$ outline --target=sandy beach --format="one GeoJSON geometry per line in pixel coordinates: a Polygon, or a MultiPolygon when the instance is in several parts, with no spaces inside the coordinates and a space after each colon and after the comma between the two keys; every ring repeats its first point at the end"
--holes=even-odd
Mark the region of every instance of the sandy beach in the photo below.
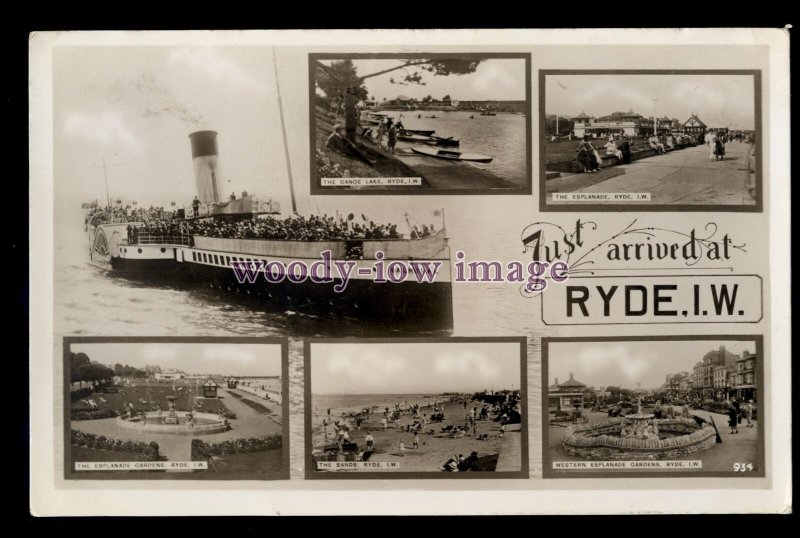
{"type": "MultiPolygon", "coordinates": [[[[355,419],[350,418],[350,439],[358,445],[359,453],[366,445],[365,438],[370,431],[375,441],[375,448],[370,458],[370,462],[395,462],[400,465],[396,472],[437,472],[448,459],[460,454],[465,457],[475,450],[479,457],[488,461],[496,461],[502,442],[500,434],[500,422],[495,422],[496,415],[490,412],[488,420],[476,420],[475,430],[477,437],[488,436],[484,441],[474,437],[471,426],[465,437],[453,438],[441,430],[449,426],[465,426],[466,416],[472,407],[481,408],[481,403],[476,401],[467,402],[465,409],[464,400],[444,402],[444,421],[429,423],[425,426],[425,433],[419,433],[419,448],[413,448],[414,434],[406,431],[406,426],[413,424],[415,420],[410,412],[402,412],[398,421],[389,423],[385,430],[381,422],[385,408],[394,409],[394,402],[377,402],[374,394],[371,401],[365,401],[363,405],[344,408],[332,408],[328,428],[323,427],[323,420],[328,419],[327,408],[315,410],[312,416],[313,445],[315,450],[321,449],[325,444],[333,444],[336,440],[336,432],[332,422],[341,418],[343,414],[355,414],[365,407],[377,406],[377,410],[366,417],[358,428],[355,419]],[[400,447],[401,441],[406,449],[401,452],[400,447]],[[324,437],[327,429],[327,443],[324,437]]],[[[435,400],[431,397],[419,401],[421,408],[420,414],[431,414],[432,408],[423,406],[435,400]]],[[[440,395],[437,399],[440,403],[450,398],[440,395]]]]}

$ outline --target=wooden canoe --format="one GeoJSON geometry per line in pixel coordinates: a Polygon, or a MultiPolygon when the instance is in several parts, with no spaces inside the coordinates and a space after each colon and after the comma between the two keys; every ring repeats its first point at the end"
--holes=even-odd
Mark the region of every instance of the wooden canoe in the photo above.
{"type": "Polygon", "coordinates": [[[433,147],[412,147],[411,149],[416,153],[428,156],[449,160],[488,163],[492,162],[493,157],[480,154],[470,153],[464,153],[456,151],[440,149],[433,147]]]}

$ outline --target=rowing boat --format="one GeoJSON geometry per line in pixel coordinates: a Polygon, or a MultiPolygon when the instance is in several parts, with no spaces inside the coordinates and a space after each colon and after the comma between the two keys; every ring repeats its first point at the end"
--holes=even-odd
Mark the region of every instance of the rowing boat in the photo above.
{"type": "Polygon", "coordinates": [[[434,138],[427,136],[423,136],[415,134],[406,133],[404,134],[398,134],[397,139],[403,141],[410,142],[425,143],[429,143],[433,142],[434,138]]]}
{"type": "Polygon", "coordinates": [[[409,134],[413,134],[423,136],[431,136],[436,131],[434,130],[425,130],[405,129],[401,129],[401,134],[407,133],[409,134]]]}
{"type": "Polygon", "coordinates": [[[416,146],[411,148],[415,153],[443,159],[459,161],[468,161],[473,162],[488,163],[492,162],[493,157],[480,154],[470,153],[464,153],[456,151],[440,149],[429,147],[416,146]]]}
{"type": "Polygon", "coordinates": [[[456,147],[460,145],[459,139],[454,139],[453,137],[449,137],[445,138],[446,137],[431,136],[431,141],[427,144],[437,146],[447,146],[456,147]]]}

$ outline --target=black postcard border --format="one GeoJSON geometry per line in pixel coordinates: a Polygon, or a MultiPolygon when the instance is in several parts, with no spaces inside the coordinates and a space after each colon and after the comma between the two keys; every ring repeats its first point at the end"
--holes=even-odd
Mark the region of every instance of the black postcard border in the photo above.
{"type": "Polygon", "coordinates": [[[539,211],[544,212],[722,212],[763,213],[763,175],[764,159],[762,102],[764,98],[762,84],[762,69],[726,69],[701,69],[696,70],[686,69],[597,69],[540,69],[538,73],[539,93],[539,126],[538,130],[539,154],[539,179],[538,183],[539,211]],[[573,204],[547,203],[546,178],[545,89],[546,75],[623,75],[752,75],[754,79],[754,111],[756,142],[756,203],[752,205],[722,205],[708,204],[686,205],[644,204],[640,203],[620,204],[575,203],[573,204]]]}
{"type": "MultiPolygon", "coordinates": [[[[724,335],[713,334],[707,335],[626,336],[588,337],[542,337],[541,343],[542,423],[542,451],[543,479],[565,479],[598,478],[612,479],[621,478],[704,478],[718,477],[723,478],[748,478],[761,479],[766,477],[765,446],[765,427],[763,418],[769,410],[768,401],[765,397],[764,376],[764,337],[760,334],[724,335]],[[757,427],[758,437],[756,459],[758,469],[751,473],[739,473],[732,470],[728,472],[720,471],[629,471],[591,471],[573,470],[553,471],[552,460],[549,448],[549,406],[548,402],[549,390],[548,378],[549,364],[549,347],[550,343],[569,342],[591,342],[600,343],[621,341],[658,342],[679,341],[754,341],[756,346],[756,378],[760,393],[759,400],[759,416],[757,427]]],[[[697,459],[703,459],[701,454],[697,459]]]]}
{"type": "Polygon", "coordinates": [[[308,338],[304,340],[304,396],[305,480],[330,480],[419,479],[451,480],[494,479],[529,479],[528,405],[527,368],[527,337],[444,337],[422,338],[308,338]],[[399,344],[418,343],[493,343],[517,343],[520,347],[520,393],[522,409],[521,440],[521,466],[519,471],[505,472],[487,472],[449,473],[433,471],[427,472],[366,472],[350,473],[318,472],[313,469],[312,455],[313,445],[312,437],[311,350],[311,344],[366,344],[389,343],[399,344]]]}
{"type": "Polygon", "coordinates": [[[532,120],[533,116],[531,52],[466,52],[462,53],[446,52],[416,52],[400,53],[388,52],[366,53],[325,53],[313,52],[308,54],[309,116],[309,151],[310,165],[309,174],[311,195],[351,195],[355,196],[368,195],[407,196],[432,195],[531,195],[533,191],[532,137],[533,131],[532,120]],[[344,59],[400,59],[421,57],[495,59],[525,59],[526,107],[526,183],[518,189],[439,189],[419,187],[411,187],[404,189],[361,188],[355,189],[348,187],[322,187],[317,176],[315,153],[316,144],[315,83],[316,79],[313,62],[317,60],[344,59]]]}
{"type": "Polygon", "coordinates": [[[70,402],[70,366],[69,355],[72,344],[109,343],[113,344],[132,343],[142,343],[245,344],[281,345],[282,403],[282,469],[264,478],[227,479],[223,478],[204,480],[194,480],[189,473],[176,473],[168,479],[156,480],[168,489],[170,482],[196,482],[200,484],[211,482],[232,482],[245,481],[255,483],[269,481],[290,479],[290,452],[289,369],[288,338],[284,337],[96,337],[64,336],[63,341],[63,413],[64,479],[72,481],[155,481],[145,473],[120,472],[119,476],[98,478],[86,473],[75,472],[71,466],[71,425],[70,402]]]}

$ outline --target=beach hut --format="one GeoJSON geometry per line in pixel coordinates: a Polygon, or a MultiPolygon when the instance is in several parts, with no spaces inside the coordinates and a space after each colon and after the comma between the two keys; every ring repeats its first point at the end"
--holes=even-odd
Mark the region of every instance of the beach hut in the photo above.
{"type": "Polygon", "coordinates": [[[217,394],[218,384],[212,379],[208,379],[202,386],[202,393],[204,398],[217,398],[217,394]]]}

